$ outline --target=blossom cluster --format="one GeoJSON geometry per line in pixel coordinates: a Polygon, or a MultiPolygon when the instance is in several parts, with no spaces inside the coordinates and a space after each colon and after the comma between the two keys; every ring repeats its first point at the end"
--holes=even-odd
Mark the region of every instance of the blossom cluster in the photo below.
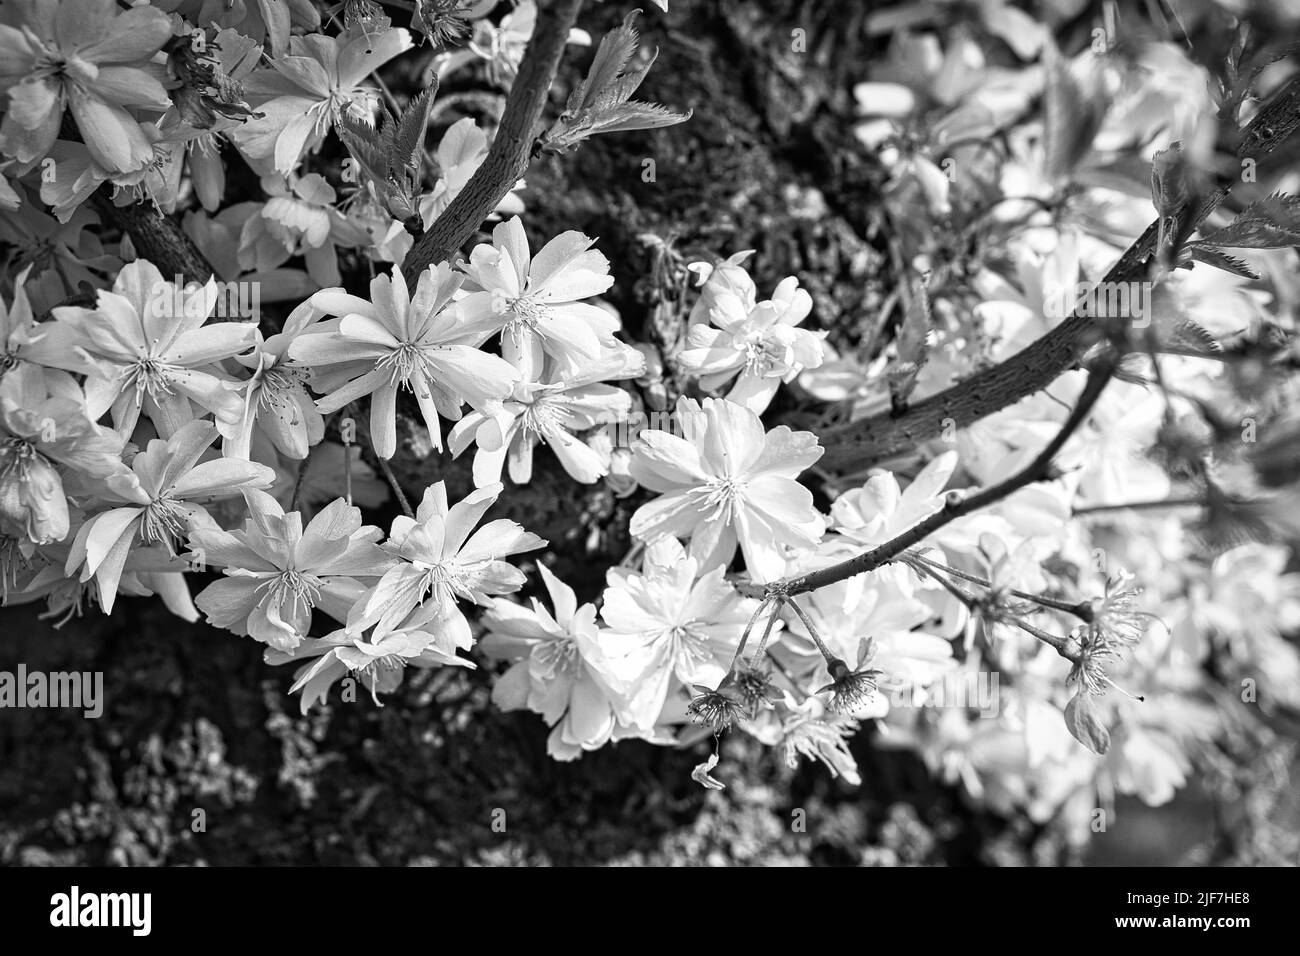
{"type": "MultiPolygon", "coordinates": [[[[654,342],[634,340],[610,300],[615,280],[597,239],[575,230],[530,240],[523,179],[505,194],[469,251],[413,273],[402,265],[487,160],[492,133],[470,116],[447,122],[437,101],[400,112],[377,71],[416,48],[412,30],[438,46],[429,74],[475,69],[498,91],[511,87],[537,16],[530,0],[493,21],[491,2],[397,28],[376,4],[347,2],[337,29],[305,0],[287,1],[273,18],[258,4],[21,0],[0,7],[0,238],[11,248],[0,306],[0,582],[5,603],[44,601],[56,619],[154,594],[174,613],[261,643],[269,665],[292,665],[304,712],[351,679],[378,702],[401,685],[406,668],[495,666],[495,704],[537,714],[551,730],[548,751],[562,761],[625,739],[688,746],[734,730],[855,784],[861,777],[848,743],[871,720],[977,802],[1044,821],[1091,806],[1107,787],[1164,803],[1234,719],[1209,673],[1268,681],[1270,700],[1300,708],[1300,584],[1284,541],[1234,539],[1208,517],[1192,532],[1179,492],[1229,486],[1229,453],[1185,454],[1197,415],[1232,403],[1241,380],[1224,360],[1133,355],[1061,449],[1049,476],[892,551],[881,565],[803,592],[799,580],[900,540],[966,494],[1016,476],[1063,427],[1089,373],[1078,369],[1003,411],[949,428],[861,474],[822,472],[823,428],[907,408],[1012,355],[1062,322],[1061,294],[1105,269],[1151,218],[1150,182],[1131,183],[1104,156],[1141,141],[1143,171],[1214,109],[1201,83],[1133,84],[1127,69],[1199,76],[1180,48],[1151,42],[1136,66],[1086,52],[1064,65],[1047,36],[1005,36],[1018,65],[993,68],[967,34],[900,33],[888,58],[857,90],[862,144],[880,152],[895,263],[909,277],[881,308],[898,336],[836,328],[796,275],[781,278],[763,299],[750,251],[674,267],[681,306],[654,342]],[[548,565],[547,542],[491,508],[549,467],[628,502],[631,549],[584,602],[548,565]],[[162,274],[129,237],[102,238],[104,212],[138,205],[171,216],[216,274],[204,284],[162,274]],[[1073,140],[1061,142],[1059,116],[1025,123],[1048,73],[1054,83],[1114,91],[1073,140]],[[390,463],[417,454],[467,460],[467,486],[453,503],[451,478],[426,485],[411,508],[390,463]],[[265,198],[229,203],[226,171],[237,156],[265,198]],[[666,418],[616,443],[609,429],[649,407],[666,418]],[[954,699],[976,675],[996,676],[996,700],[954,699]],[[414,122],[411,156],[385,157],[374,143],[394,144],[414,122]],[[341,176],[320,156],[348,147],[341,176]],[[971,174],[949,179],[945,156],[971,174]]],[[[1158,305],[1194,340],[1258,342],[1270,307],[1298,300],[1292,251],[1262,252],[1263,281],[1197,267],[1160,277],[1158,305]]],[[[583,83],[551,143],[577,143],[564,121],[605,101],[583,83]]],[[[1259,475],[1294,459],[1267,443],[1250,458],[1259,475]]],[[[632,129],[684,119],[642,103],[632,129]]],[[[1295,498],[1273,496],[1261,521],[1280,520],[1295,498]]],[[[622,106],[647,67],[616,80],[622,106]]],[[[695,778],[718,788],[716,751],[695,778]]]]}

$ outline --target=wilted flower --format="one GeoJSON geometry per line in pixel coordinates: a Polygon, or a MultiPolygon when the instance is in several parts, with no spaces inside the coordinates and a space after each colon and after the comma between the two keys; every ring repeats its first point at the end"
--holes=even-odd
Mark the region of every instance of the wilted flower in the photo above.
{"type": "Polygon", "coordinates": [[[462,280],[444,262],[422,272],[412,297],[399,268],[394,266],[390,276],[378,275],[370,283],[370,302],[337,289],[326,289],[312,296],[312,306],[341,317],[337,323],[321,323],[322,332],[298,336],[289,347],[288,355],[306,366],[339,366],[327,374],[317,370],[312,386],[329,394],[317,402],[317,409],[326,414],[366,395],[371,395],[370,435],[377,455],[387,460],[396,453],[396,404],[399,387],[413,391],[435,448],[442,449],[440,415],[459,420],[464,402],[480,411],[508,396],[520,373],[509,362],[475,348],[478,327],[451,301],[462,280]]]}
{"type": "Polygon", "coordinates": [[[434,48],[444,47],[467,36],[470,29],[470,22],[478,8],[490,8],[493,4],[475,0],[416,0],[416,10],[419,24],[434,48]]]}
{"type": "Polygon", "coordinates": [[[684,438],[658,430],[644,431],[634,445],[630,475],[662,496],[638,508],[630,524],[632,534],[645,540],[664,534],[690,539],[690,555],[703,568],[729,564],[739,543],[750,577],[761,583],[781,576],[786,566],[785,548],[814,548],[820,540],[825,524],[813,505],[811,493],[794,479],[823,455],[814,435],[780,426],[765,433],[758,416],[740,404],[706,398],[702,405],[683,398],[678,402],[676,416],[684,438]]]}
{"type": "Polygon", "coordinates": [[[724,790],[726,785],[711,776],[711,772],[717,765],[719,761],[719,755],[715,752],[704,762],[693,768],[691,776],[693,780],[708,790],[724,790]]]}
{"type": "Polygon", "coordinates": [[[285,513],[272,496],[256,490],[244,491],[250,515],[243,529],[229,532],[216,528],[198,528],[191,532],[188,543],[194,560],[223,569],[227,577],[208,586],[195,600],[211,624],[243,634],[281,650],[291,650],[306,636],[314,608],[320,608],[341,623],[365,588],[356,578],[377,578],[396,562],[375,543],[382,537],[381,529],[362,525],[361,511],[339,498],[317,514],[304,528],[299,512],[285,513]]]}
{"type": "Polygon", "coordinates": [[[827,661],[827,668],[832,682],[816,690],[818,694],[830,692],[830,710],[843,714],[851,714],[870,702],[877,692],[879,679],[882,675],[881,671],[870,666],[875,656],[875,641],[870,638],[863,638],[860,643],[855,667],[850,668],[844,660],[836,658],[827,661]]]}
{"type": "Polygon", "coordinates": [[[739,690],[728,674],[716,690],[694,684],[692,688],[695,694],[687,708],[687,714],[694,722],[708,727],[716,733],[720,733],[748,717],[751,712],[740,699],[739,690]]]}

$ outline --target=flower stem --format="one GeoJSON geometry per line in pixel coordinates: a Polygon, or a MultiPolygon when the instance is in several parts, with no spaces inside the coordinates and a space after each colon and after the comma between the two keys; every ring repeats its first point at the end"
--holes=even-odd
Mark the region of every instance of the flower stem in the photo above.
{"type": "Polygon", "coordinates": [[[745,628],[728,671],[728,677],[733,672],[742,655],[750,634],[760,616],[773,601],[771,597],[765,597],[760,603],[745,628]]]}
{"type": "Polygon", "coordinates": [[[404,514],[408,517],[414,518],[415,514],[407,498],[387,460],[376,453],[375,457],[385,477],[392,488],[404,514]]]}
{"type": "Polygon", "coordinates": [[[784,595],[780,599],[794,610],[804,625],[815,644],[829,665],[839,659],[829,649],[822,640],[815,625],[807,614],[793,597],[789,595],[784,595]]]}

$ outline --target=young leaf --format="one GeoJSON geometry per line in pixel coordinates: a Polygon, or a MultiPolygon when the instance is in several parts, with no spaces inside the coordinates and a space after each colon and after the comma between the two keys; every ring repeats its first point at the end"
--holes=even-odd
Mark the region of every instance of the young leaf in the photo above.
{"type": "Polygon", "coordinates": [[[393,161],[394,167],[399,162],[403,164],[407,170],[418,172],[421,165],[424,137],[434,93],[437,86],[436,74],[429,85],[416,97],[409,102],[396,126],[393,161]]]}
{"type": "Polygon", "coordinates": [[[602,133],[664,127],[690,119],[691,111],[683,114],[657,104],[629,100],[657,58],[657,49],[641,69],[623,73],[636,50],[639,35],[632,23],[639,11],[631,11],[620,26],[603,37],[587,76],[571,94],[564,111],[541,140],[542,148],[559,153],[565,152],[590,136],[602,133]]]}
{"type": "Polygon", "coordinates": [[[914,285],[911,300],[903,319],[896,343],[897,357],[888,371],[887,378],[893,407],[900,409],[906,408],[907,398],[915,387],[919,375],[928,359],[932,336],[933,322],[928,294],[924,282],[918,280],[914,285]]]}
{"type": "Polygon", "coordinates": [[[1267,198],[1251,203],[1227,226],[1200,239],[1200,245],[1234,248],[1274,248],[1300,245],[1300,197],[1276,193],[1267,198]]]}
{"type": "Polygon", "coordinates": [[[1184,262],[1197,261],[1247,279],[1259,279],[1260,275],[1250,268],[1248,264],[1237,258],[1224,253],[1220,249],[1197,242],[1190,244],[1184,248],[1181,258],[1184,262]]]}

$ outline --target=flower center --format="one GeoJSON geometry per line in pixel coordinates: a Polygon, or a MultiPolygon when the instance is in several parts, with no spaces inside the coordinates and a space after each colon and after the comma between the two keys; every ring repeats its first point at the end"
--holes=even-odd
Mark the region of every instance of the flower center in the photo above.
{"type": "Polygon", "coordinates": [[[277,366],[266,371],[261,378],[261,386],[258,392],[258,407],[266,408],[281,418],[288,412],[290,424],[298,425],[299,403],[294,399],[302,393],[306,370],[289,366],[277,366]]]}
{"type": "Polygon", "coordinates": [[[152,396],[162,393],[170,394],[172,390],[170,384],[170,376],[174,371],[172,367],[152,356],[144,355],[122,369],[121,376],[124,390],[134,387],[138,402],[146,392],[152,396]]]}
{"type": "Polygon", "coordinates": [[[671,658],[676,661],[680,671],[693,670],[712,659],[709,637],[698,621],[693,620],[671,627],[668,631],[668,637],[672,644],[671,658]]]}
{"type": "Polygon", "coordinates": [[[401,683],[404,669],[406,665],[406,659],[396,655],[387,655],[376,659],[355,670],[363,683],[370,689],[374,703],[378,706],[383,706],[378,697],[379,692],[387,693],[396,689],[401,683]]]}
{"type": "Polygon", "coordinates": [[[712,478],[703,489],[705,506],[715,511],[720,518],[726,522],[731,522],[743,503],[743,483],[732,477],[712,478]]]}
{"type": "Polygon", "coordinates": [[[275,604],[282,607],[287,604],[294,608],[301,607],[306,610],[314,608],[319,595],[321,581],[316,576],[295,570],[288,569],[262,583],[256,590],[264,592],[275,604]]]}
{"type": "Polygon", "coordinates": [[[548,317],[550,310],[548,306],[539,302],[533,294],[526,294],[512,300],[508,304],[509,310],[514,315],[509,325],[510,332],[518,339],[525,329],[536,331],[539,322],[548,317]]]}
{"type": "Polygon", "coordinates": [[[542,398],[525,407],[522,418],[524,428],[542,438],[566,431],[564,426],[568,418],[563,407],[564,400],[556,398],[542,398]]]}
{"type": "Polygon", "coordinates": [[[182,503],[169,496],[160,496],[152,501],[145,509],[141,529],[141,539],[148,543],[163,543],[173,555],[175,547],[188,523],[189,512],[182,503]]]}
{"type": "Polygon", "coordinates": [[[743,351],[745,355],[745,370],[752,374],[761,375],[778,364],[781,357],[779,347],[766,341],[761,332],[746,338],[743,342],[743,351]]]}
{"type": "MultiPolygon", "coordinates": [[[[432,367],[427,353],[432,350],[429,346],[416,342],[404,341],[377,362],[376,367],[385,369],[390,376],[390,381],[404,386],[410,390],[414,390],[414,383],[418,377],[420,384],[432,378],[432,367]]],[[[427,399],[427,394],[418,396],[427,399]]]]}
{"type": "Polygon", "coordinates": [[[533,658],[549,677],[564,676],[576,676],[581,661],[576,642],[569,639],[555,639],[542,642],[533,649],[533,658]]]}

